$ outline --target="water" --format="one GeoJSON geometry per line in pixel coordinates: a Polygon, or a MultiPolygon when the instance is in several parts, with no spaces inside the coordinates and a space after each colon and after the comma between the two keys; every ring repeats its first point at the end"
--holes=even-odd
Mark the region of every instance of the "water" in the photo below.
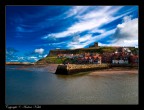
{"type": "Polygon", "coordinates": [[[136,74],[128,74],[108,75],[103,75],[91,76],[87,73],[88,74],[80,74],[67,76],[63,75],[57,75],[50,72],[44,68],[36,68],[18,69],[22,66],[6,66],[6,97],[5,95],[6,100],[6,104],[11,105],[15,104],[16,105],[37,105],[60,104],[138,104],[138,75],[136,74]]]}

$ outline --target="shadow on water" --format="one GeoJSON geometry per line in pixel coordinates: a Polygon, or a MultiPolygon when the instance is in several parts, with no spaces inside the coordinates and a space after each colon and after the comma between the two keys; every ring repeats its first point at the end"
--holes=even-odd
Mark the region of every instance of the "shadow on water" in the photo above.
{"type": "Polygon", "coordinates": [[[85,75],[89,74],[89,72],[82,72],[73,74],[65,75],[63,74],[59,75],[61,74],[56,74],[57,79],[58,78],[65,79],[78,78],[83,76],[87,76],[85,75]]]}

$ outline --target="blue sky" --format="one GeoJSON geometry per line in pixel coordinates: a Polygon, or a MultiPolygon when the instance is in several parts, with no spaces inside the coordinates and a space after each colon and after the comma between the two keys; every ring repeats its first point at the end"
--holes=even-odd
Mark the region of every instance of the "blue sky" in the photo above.
{"type": "Polygon", "coordinates": [[[138,46],[138,6],[6,6],[6,61],[34,62],[46,56],[49,52],[49,50],[58,48],[62,49],[66,49],[85,48],[91,45],[95,42],[99,42],[100,47],[101,46],[138,46]]]}

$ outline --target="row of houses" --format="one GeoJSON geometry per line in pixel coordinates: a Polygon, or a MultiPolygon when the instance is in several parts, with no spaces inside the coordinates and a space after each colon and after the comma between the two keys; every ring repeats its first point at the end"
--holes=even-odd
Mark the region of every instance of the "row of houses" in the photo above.
{"type": "Polygon", "coordinates": [[[90,63],[99,64],[103,63],[118,64],[138,64],[138,56],[137,54],[133,54],[128,48],[118,48],[115,52],[111,53],[106,53],[106,52],[102,54],[95,53],[91,53],[75,54],[58,54],[58,58],[62,58],[64,57],[72,59],[76,59],[77,63],[90,63]]]}

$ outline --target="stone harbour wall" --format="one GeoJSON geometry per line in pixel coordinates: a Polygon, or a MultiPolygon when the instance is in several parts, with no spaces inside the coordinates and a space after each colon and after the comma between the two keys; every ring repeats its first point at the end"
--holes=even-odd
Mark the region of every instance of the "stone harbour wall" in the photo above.
{"type": "Polygon", "coordinates": [[[58,65],[57,69],[56,70],[55,74],[72,74],[82,72],[90,71],[95,70],[106,69],[110,67],[108,64],[70,64],[66,65],[58,65]]]}

